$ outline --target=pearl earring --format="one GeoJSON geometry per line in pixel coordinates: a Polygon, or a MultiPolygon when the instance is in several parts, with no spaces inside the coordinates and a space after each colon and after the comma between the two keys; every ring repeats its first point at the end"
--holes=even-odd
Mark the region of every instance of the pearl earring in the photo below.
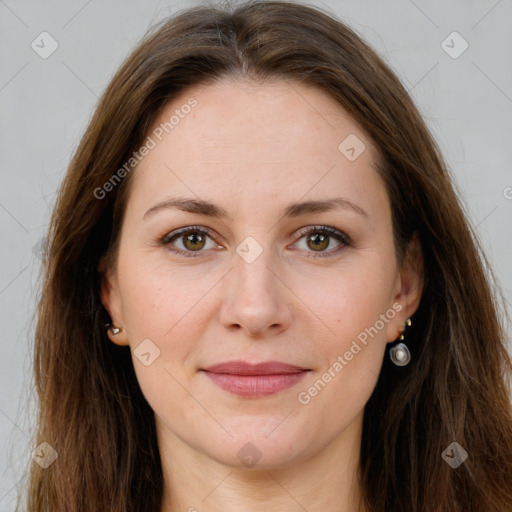
{"type": "MultiPolygon", "coordinates": [[[[391,348],[389,352],[391,361],[398,366],[404,366],[408,364],[411,359],[411,355],[409,350],[407,346],[402,342],[405,338],[404,334],[405,328],[400,335],[400,342],[395,347],[391,348]]],[[[412,323],[410,317],[406,322],[407,326],[411,326],[412,323]]]]}

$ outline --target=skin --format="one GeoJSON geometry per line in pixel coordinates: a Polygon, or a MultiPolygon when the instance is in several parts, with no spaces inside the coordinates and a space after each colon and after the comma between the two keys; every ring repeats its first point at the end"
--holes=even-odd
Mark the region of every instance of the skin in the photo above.
{"type": "Polygon", "coordinates": [[[260,511],[263,504],[267,510],[356,512],[363,509],[357,479],[364,407],[375,386],[388,343],[395,340],[419,305],[422,286],[422,258],[418,238],[412,240],[404,266],[399,268],[395,256],[389,198],[373,164],[379,159],[379,150],[352,118],[325,93],[309,86],[281,81],[263,84],[222,79],[213,85],[189,88],[165,107],[153,128],[164,122],[192,96],[199,102],[142,161],[134,172],[115,265],[103,271],[102,300],[120,334],[108,333],[113,343],[131,346],[134,367],[143,394],[154,411],[164,476],[164,495],[161,511],[260,511]],[[216,386],[199,368],[234,359],[256,362],[276,360],[311,369],[297,385],[266,397],[239,397],[216,386]],[[389,311],[385,324],[351,360],[305,405],[298,400],[298,393],[306,391],[351,347],[352,341],[389,311]],[[219,219],[169,208],[143,216],[150,207],[172,196],[207,200],[226,209],[231,218],[219,219]],[[293,202],[325,199],[344,196],[364,210],[366,216],[347,208],[284,219],[284,208],[293,202]],[[299,229],[317,226],[330,226],[348,235],[353,243],[345,246],[333,237],[318,250],[299,229]],[[183,235],[166,246],[157,243],[165,235],[188,225],[211,229],[202,244],[186,245],[183,235]],[[337,147],[350,134],[356,134],[367,148],[352,162],[337,147]],[[133,352],[145,338],[159,348],[161,354],[146,367],[133,352]],[[248,235],[255,239],[263,252],[250,264],[235,251],[248,235]],[[237,453],[249,442],[245,450],[260,460],[251,468],[237,453]],[[198,258],[171,253],[171,247],[184,251],[199,252],[198,258]]]}

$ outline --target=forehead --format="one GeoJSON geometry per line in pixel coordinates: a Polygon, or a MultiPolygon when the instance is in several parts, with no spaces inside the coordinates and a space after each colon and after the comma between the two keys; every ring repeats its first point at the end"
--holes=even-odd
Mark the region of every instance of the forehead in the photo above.
{"type": "Polygon", "coordinates": [[[382,193],[383,185],[375,171],[374,164],[379,155],[378,149],[369,137],[338,103],[325,93],[313,87],[296,82],[282,81],[264,84],[246,81],[221,80],[208,86],[195,86],[183,91],[164,107],[148,133],[154,146],[140,162],[134,174],[134,195],[151,196],[153,200],[161,199],[167,192],[180,192],[187,196],[194,195],[207,199],[213,195],[233,201],[233,193],[245,204],[257,207],[261,200],[282,197],[284,202],[290,202],[307,195],[309,200],[333,194],[332,190],[354,196],[366,191],[370,203],[372,193],[382,193]]]}

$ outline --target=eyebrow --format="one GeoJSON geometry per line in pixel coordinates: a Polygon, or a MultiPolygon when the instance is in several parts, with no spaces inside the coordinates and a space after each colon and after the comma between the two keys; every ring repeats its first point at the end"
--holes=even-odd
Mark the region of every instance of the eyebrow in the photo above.
{"type": "MultiPolygon", "coordinates": [[[[169,198],[154,205],[145,212],[143,219],[144,220],[153,215],[159,211],[170,209],[177,209],[187,212],[220,219],[226,218],[230,218],[228,212],[223,208],[210,202],[204,200],[191,198],[169,198]]],[[[283,216],[289,218],[295,218],[306,214],[328,212],[340,208],[350,210],[363,216],[368,217],[367,213],[358,205],[346,198],[341,197],[329,198],[331,199],[299,202],[288,205],[284,210],[283,216]]]]}

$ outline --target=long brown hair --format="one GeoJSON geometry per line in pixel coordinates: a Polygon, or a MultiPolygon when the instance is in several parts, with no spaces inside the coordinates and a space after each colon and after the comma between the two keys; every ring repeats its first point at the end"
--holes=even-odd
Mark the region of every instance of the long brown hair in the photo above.
{"type": "Polygon", "coordinates": [[[361,454],[361,486],[368,510],[373,512],[512,511],[512,414],[508,378],[512,372],[501,315],[505,315],[490,267],[471,228],[439,149],[410,97],[393,72],[360,37],[330,13],[310,6],[278,1],[252,1],[232,7],[196,7],[181,12],[155,26],[117,72],[100,101],[66,173],[51,220],[43,266],[43,287],[37,313],[34,353],[34,379],[39,402],[37,430],[33,447],[47,441],[59,456],[46,470],[33,461],[27,481],[25,510],[29,512],[128,511],[159,512],[163,482],[153,414],[138,385],[128,348],[109,343],[104,326],[107,319],[99,297],[99,262],[104,255],[114,255],[132,172],[98,199],[98,192],[144,142],[148,130],[164,105],[189,86],[209,83],[227,76],[262,80],[287,80],[312,85],[336,100],[371,136],[383,154],[379,171],[390,197],[397,258],[400,263],[413,231],[419,233],[425,261],[423,295],[406,340],[413,356],[410,365],[397,368],[386,356],[377,385],[365,408],[361,454]],[[454,470],[441,455],[454,440],[468,452],[468,459],[454,470]]]}

